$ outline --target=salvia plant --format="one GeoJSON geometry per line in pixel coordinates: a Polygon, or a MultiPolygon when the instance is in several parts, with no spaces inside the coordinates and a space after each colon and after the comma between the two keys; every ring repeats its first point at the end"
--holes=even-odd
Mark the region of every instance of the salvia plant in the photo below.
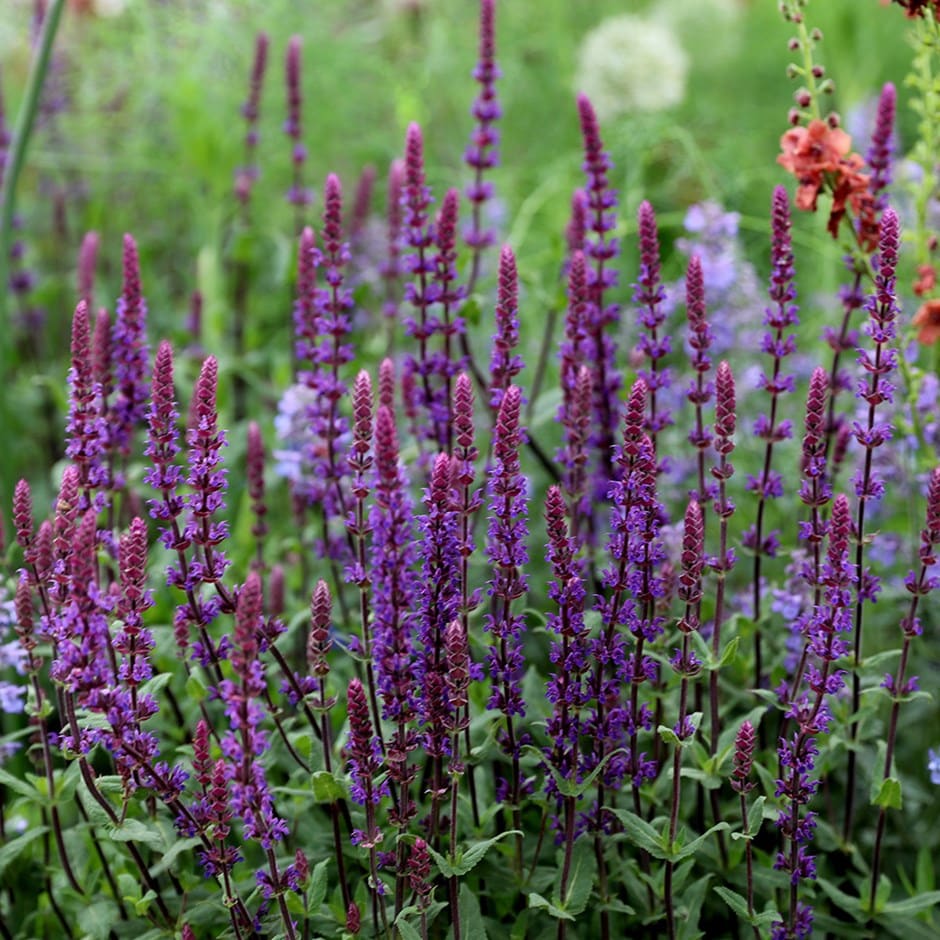
{"type": "MultiPolygon", "coordinates": [[[[915,29],[915,71],[903,87],[921,118],[912,216],[895,206],[896,114],[903,86],[884,85],[863,156],[826,102],[825,47],[803,0],[782,1],[797,88],[764,212],[768,283],[742,255],[738,215],[711,201],[684,208],[684,278],[665,280],[657,208],[647,201],[627,207],[590,97],[571,101],[583,142],[582,174],[559,245],[561,322],[529,337],[541,316],[525,287],[525,264],[492,223],[502,128],[495,0],[479,0],[479,54],[463,169],[450,188],[432,186],[425,162],[426,127],[411,123],[388,173],[384,214],[372,217],[374,167],[350,187],[332,172],[311,188],[298,35],[283,50],[296,279],[282,316],[293,327],[293,382],[280,389],[276,417],[202,345],[199,296],[193,298],[190,346],[177,350],[148,326],[147,271],[129,234],[120,253],[122,288],[113,311],[95,308],[98,255],[118,254],[89,232],[81,244],[55,497],[48,506],[28,479],[15,484],[0,604],[0,707],[0,937],[469,938],[494,937],[938,937],[935,881],[937,756],[902,747],[907,727],[936,719],[936,671],[924,635],[937,627],[940,464],[935,358],[940,318],[928,204],[936,196],[937,4],[901,2],[915,29]],[[818,212],[844,253],[840,287],[817,337],[799,319],[821,303],[800,276],[793,213],[818,212]],[[917,314],[906,310],[908,269],[916,268],[917,314]]],[[[276,49],[266,33],[249,50],[243,162],[235,171],[226,259],[234,353],[243,356],[257,256],[248,249],[270,142],[259,133],[261,94],[276,49]]],[[[14,249],[10,289],[23,304],[25,269],[14,249]]],[[[13,146],[0,110],[0,155],[13,146]]]]}

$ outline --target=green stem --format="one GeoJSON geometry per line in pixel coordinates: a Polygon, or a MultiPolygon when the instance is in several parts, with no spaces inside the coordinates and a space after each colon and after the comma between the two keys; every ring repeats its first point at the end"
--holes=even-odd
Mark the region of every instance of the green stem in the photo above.
{"type": "Polygon", "coordinates": [[[30,71],[24,97],[18,113],[11,147],[0,190],[0,367],[5,371],[10,350],[7,320],[8,292],[7,286],[9,259],[16,189],[25,160],[26,151],[37,112],[56,34],[66,0],[53,0],[44,19],[30,71]]]}

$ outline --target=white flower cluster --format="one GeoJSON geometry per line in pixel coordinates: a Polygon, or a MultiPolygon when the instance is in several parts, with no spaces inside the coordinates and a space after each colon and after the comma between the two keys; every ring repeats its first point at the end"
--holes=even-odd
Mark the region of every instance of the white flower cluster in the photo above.
{"type": "Polygon", "coordinates": [[[580,50],[576,87],[589,97],[601,122],[625,113],[665,110],[681,102],[685,96],[688,67],[688,58],[675,33],[662,22],[628,14],[605,19],[585,37],[580,50]]]}

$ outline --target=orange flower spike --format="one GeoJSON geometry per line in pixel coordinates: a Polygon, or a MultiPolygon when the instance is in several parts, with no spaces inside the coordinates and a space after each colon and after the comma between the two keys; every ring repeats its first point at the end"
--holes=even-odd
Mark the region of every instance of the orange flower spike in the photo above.
{"type": "Polygon", "coordinates": [[[913,317],[912,324],[919,328],[917,339],[923,345],[932,345],[940,341],[940,299],[932,299],[927,301],[921,306],[913,317]]]}

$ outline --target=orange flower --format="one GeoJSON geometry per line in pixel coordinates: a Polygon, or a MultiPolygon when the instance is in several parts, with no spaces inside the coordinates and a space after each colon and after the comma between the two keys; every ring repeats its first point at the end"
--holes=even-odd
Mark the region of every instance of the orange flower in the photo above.
{"type": "Polygon", "coordinates": [[[851,137],[840,128],[832,128],[824,121],[812,120],[807,127],[793,127],[781,137],[782,154],[778,156],[777,162],[796,177],[799,183],[796,199],[798,209],[814,211],[818,194],[823,182],[823,174],[827,172],[840,172],[840,166],[851,148],[851,137]]]}
{"type": "Polygon", "coordinates": [[[925,302],[915,314],[912,321],[913,325],[919,327],[917,338],[922,345],[932,345],[940,340],[940,299],[932,299],[925,302]]]}
{"type": "Polygon", "coordinates": [[[913,285],[913,292],[918,296],[923,296],[932,292],[936,285],[937,277],[935,268],[930,264],[922,264],[917,267],[917,278],[913,285]]]}

